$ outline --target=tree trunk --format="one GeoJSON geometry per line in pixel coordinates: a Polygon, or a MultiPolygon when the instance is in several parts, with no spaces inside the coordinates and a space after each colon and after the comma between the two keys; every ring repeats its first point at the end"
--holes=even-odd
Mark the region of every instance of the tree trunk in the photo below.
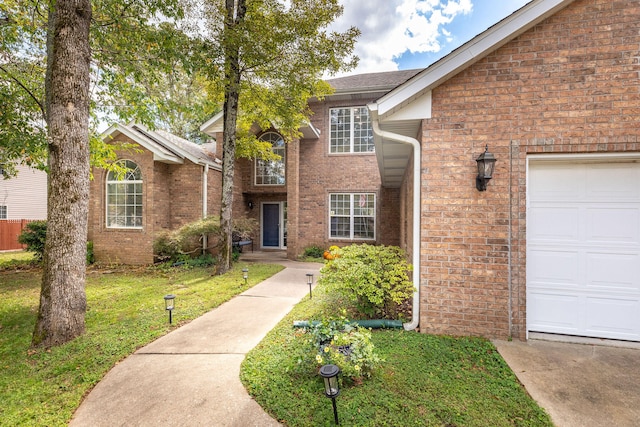
{"type": "Polygon", "coordinates": [[[48,221],[39,312],[32,340],[34,346],[49,347],[65,343],[84,333],[86,304],[85,286],[89,185],[89,140],[88,136],[90,65],[89,30],[91,18],[91,0],[57,0],[50,5],[47,41],[47,68],[45,85],[49,156],[48,195],[48,221]]]}
{"type": "Polygon", "coordinates": [[[237,8],[234,0],[225,0],[226,15],[224,32],[225,78],[225,88],[223,112],[224,116],[223,131],[222,193],[220,222],[222,233],[222,248],[219,275],[226,272],[231,268],[232,239],[233,223],[232,219],[233,201],[233,190],[236,144],[236,129],[241,75],[240,71],[238,38],[233,35],[243,21],[246,13],[246,7],[245,0],[237,0],[237,8]]]}

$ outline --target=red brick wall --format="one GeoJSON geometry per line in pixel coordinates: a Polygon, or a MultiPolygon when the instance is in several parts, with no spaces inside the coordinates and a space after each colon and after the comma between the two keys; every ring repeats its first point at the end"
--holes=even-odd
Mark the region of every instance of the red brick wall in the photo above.
{"type": "MultiPolygon", "coordinates": [[[[202,215],[202,189],[203,167],[186,160],[180,165],[170,165],[153,161],[153,154],[143,148],[141,152],[126,151],[117,153],[119,158],[132,160],[141,167],[143,182],[143,229],[107,229],[105,219],[105,189],[106,170],[94,169],[94,179],[91,183],[90,194],[89,229],[89,240],[93,241],[96,263],[149,264],[153,262],[153,240],[162,231],[176,229],[185,224],[200,219],[202,215]]],[[[208,208],[211,215],[219,215],[220,203],[221,177],[220,171],[210,169],[208,176],[208,208]]],[[[134,142],[124,137],[119,137],[127,142],[134,142]]]]}
{"type": "Polygon", "coordinates": [[[398,245],[400,189],[382,189],[376,156],[374,153],[337,155],[329,153],[329,109],[333,108],[365,105],[372,100],[364,99],[356,101],[331,101],[310,105],[314,113],[311,119],[314,126],[322,130],[318,140],[301,140],[300,145],[300,171],[299,238],[299,250],[303,251],[305,247],[315,244],[325,247],[335,244],[340,246],[355,243],[349,240],[329,240],[328,210],[329,194],[339,192],[370,192],[376,194],[376,241],[365,241],[374,244],[398,245]]]}
{"type": "Polygon", "coordinates": [[[448,81],[433,91],[433,117],[423,122],[421,241],[421,330],[430,333],[524,338],[526,313],[526,155],[537,153],[602,153],[640,150],[640,86],[638,79],[640,3],[635,1],[577,0],[569,6],[448,81]],[[498,159],[495,172],[486,192],[475,190],[476,160],[486,143],[498,159]],[[508,307],[510,298],[512,303],[511,330],[508,307]]]}
{"type": "Polygon", "coordinates": [[[294,141],[287,144],[287,169],[286,186],[254,186],[255,162],[245,159],[236,160],[234,196],[234,212],[260,220],[260,202],[287,202],[288,216],[288,227],[287,256],[292,259],[302,254],[305,248],[312,245],[327,247],[333,244],[344,245],[364,242],[345,240],[329,240],[328,215],[328,202],[330,193],[339,192],[370,192],[376,194],[377,211],[376,216],[376,240],[365,242],[375,244],[399,245],[400,189],[382,189],[375,153],[334,155],[329,154],[329,109],[337,107],[362,106],[374,99],[366,99],[355,101],[333,101],[311,104],[314,114],[311,118],[313,125],[322,131],[319,139],[294,141]],[[254,202],[254,209],[250,210],[246,207],[249,201],[254,202]]]}
{"type": "MultiPolygon", "coordinates": [[[[153,262],[153,252],[152,248],[154,232],[160,228],[160,224],[166,223],[166,219],[157,218],[149,207],[154,205],[157,192],[156,171],[152,153],[146,150],[139,152],[130,150],[118,153],[120,159],[127,159],[137,163],[141,170],[143,182],[143,229],[107,229],[106,224],[105,213],[106,205],[105,195],[106,189],[106,171],[101,169],[93,169],[94,178],[90,185],[90,199],[88,240],[93,242],[95,260],[99,263],[149,264],[153,262]]],[[[121,137],[122,142],[133,143],[129,138],[121,137]]],[[[161,171],[158,175],[162,175],[161,171]]]]}

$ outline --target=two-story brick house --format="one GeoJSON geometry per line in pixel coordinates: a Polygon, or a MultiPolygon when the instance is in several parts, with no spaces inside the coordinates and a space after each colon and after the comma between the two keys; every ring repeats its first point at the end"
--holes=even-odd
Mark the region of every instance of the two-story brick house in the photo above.
{"type": "MultiPolygon", "coordinates": [[[[301,139],[285,143],[275,128],[258,131],[259,138],[273,143],[273,151],[281,156],[281,161],[237,160],[235,170],[234,212],[254,218],[260,222],[260,232],[256,239],[258,248],[269,250],[286,250],[289,258],[296,259],[310,244],[325,247],[355,243],[400,245],[399,227],[400,202],[398,189],[382,187],[374,144],[373,130],[367,105],[416,74],[419,70],[369,74],[339,78],[328,81],[336,91],[322,101],[310,100],[310,107],[313,114],[308,124],[301,129],[303,135],[301,139]]],[[[222,137],[222,115],[217,115],[202,126],[201,130],[220,141],[222,137]]]]}
{"type": "MultiPolygon", "coordinates": [[[[414,265],[413,280],[416,286],[413,318],[407,328],[419,327],[422,332],[524,339],[531,333],[549,333],[640,341],[640,2],[633,0],[534,0],[426,69],[346,77],[330,81],[337,91],[322,102],[310,100],[313,115],[300,140],[284,145],[274,128],[259,132],[282,157],[282,162],[237,161],[234,211],[260,220],[259,248],[285,250],[292,259],[309,246],[363,242],[399,245],[406,249],[414,265]],[[486,191],[478,191],[476,160],[486,147],[498,160],[486,191]]],[[[201,130],[217,137],[221,131],[222,117],[213,117],[201,130]]]]}

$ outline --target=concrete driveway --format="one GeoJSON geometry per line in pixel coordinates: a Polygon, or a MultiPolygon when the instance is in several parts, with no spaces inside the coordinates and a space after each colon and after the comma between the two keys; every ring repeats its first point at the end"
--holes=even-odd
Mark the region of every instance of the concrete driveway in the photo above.
{"type": "Polygon", "coordinates": [[[632,427],[640,426],[640,347],[627,348],[611,346],[596,345],[597,340],[590,340],[585,343],[570,343],[531,339],[527,342],[513,341],[493,341],[498,350],[530,394],[550,415],[557,427],[599,427],[603,426],[632,427]]]}

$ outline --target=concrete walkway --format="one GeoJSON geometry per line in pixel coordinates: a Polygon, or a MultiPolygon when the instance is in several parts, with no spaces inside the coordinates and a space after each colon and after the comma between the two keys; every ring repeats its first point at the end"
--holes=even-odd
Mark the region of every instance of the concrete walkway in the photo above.
{"type": "MultiPolygon", "coordinates": [[[[627,427],[635,427],[640,425],[640,349],[635,343],[626,343],[633,348],[616,347],[612,345],[624,343],[608,342],[606,346],[595,344],[600,340],[586,340],[582,343],[572,342],[557,342],[531,338],[528,342],[514,341],[493,341],[499,352],[529,393],[549,414],[557,427],[599,427],[604,426],[627,427]]],[[[554,336],[544,336],[548,340],[554,336]]]]}
{"type": "Polygon", "coordinates": [[[285,269],[210,312],[144,347],[114,367],[90,393],[77,410],[70,424],[74,427],[87,426],[273,426],[279,425],[248,395],[239,379],[240,365],[248,351],[257,345],[262,339],[309,291],[306,281],[306,274],[312,272],[317,279],[321,264],[286,261],[280,254],[255,253],[242,256],[243,261],[274,262],[285,265],[285,269]]]}

